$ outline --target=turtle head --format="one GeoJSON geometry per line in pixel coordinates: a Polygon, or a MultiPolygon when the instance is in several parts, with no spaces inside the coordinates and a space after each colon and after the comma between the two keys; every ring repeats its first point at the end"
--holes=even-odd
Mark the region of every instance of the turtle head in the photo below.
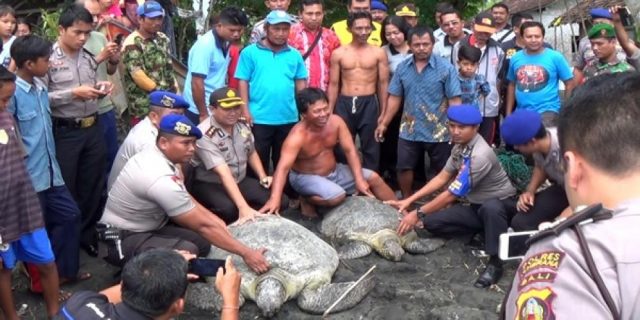
{"type": "Polygon", "coordinates": [[[265,317],[269,318],[274,316],[287,299],[286,294],[286,290],[281,281],[273,277],[266,277],[257,285],[255,302],[265,317]]]}
{"type": "Polygon", "coordinates": [[[380,255],[389,260],[396,261],[400,261],[402,257],[405,252],[400,244],[397,239],[386,239],[381,245],[378,251],[380,255]]]}

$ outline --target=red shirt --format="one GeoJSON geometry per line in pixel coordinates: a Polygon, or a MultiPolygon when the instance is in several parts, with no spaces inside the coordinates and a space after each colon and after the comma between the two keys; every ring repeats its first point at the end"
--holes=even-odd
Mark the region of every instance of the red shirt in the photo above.
{"type": "Polygon", "coordinates": [[[228,82],[228,87],[232,88],[237,90],[239,85],[239,80],[234,77],[237,66],[239,59],[241,49],[239,45],[235,44],[231,44],[229,48],[229,52],[230,62],[228,68],[227,74],[228,82]]]}
{"type": "MultiPolygon", "coordinates": [[[[330,60],[332,52],[340,46],[339,39],[333,31],[327,28],[322,28],[322,33],[321,38],[311,53],[305,61],[305,65],[309,73],[308,84],[309,87],[320,88],[325,91],[328,89],[329,78],[330,60]]],[[[317,33],[306,30],[301,22],[292,26],[289,36],[288,44],[296,49],[303,55],[305,54],[316,38],[317,33]]]]}

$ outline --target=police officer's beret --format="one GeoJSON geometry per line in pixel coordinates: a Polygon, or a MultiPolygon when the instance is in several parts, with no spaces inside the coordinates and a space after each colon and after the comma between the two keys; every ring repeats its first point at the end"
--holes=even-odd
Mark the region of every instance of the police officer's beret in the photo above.
{"type": "Polygon", "coordinates": [[[590,29],[588,33],[588,38],[590,39],[603,38],[616,38],[615,30],[614,27],[606,23],[599,23],[597,24],[596,24],[590,29]]]}
{"type": "Polygon", "coordinates": [[[600,8],[602,7],[598,8],[594,8],[590,10],[590,14],[593,20],[594,19],[601,18],[605,19],[612,20],[612,16],[610,12],[605,8],[600,8]]]}
{"type": "Polygon", "coordinates": [[[189,104],[181,96],[171,92],[165,91],[155,91],[149,94],[150,105],[155,106],[174,109],[181,108],[185,109],[189,107],[189,104]]]}
{"type": "Polygon", "coordinates": [[[198,139],[202,138],[202,133],[199,128],[184,115],[170,114],[163,117],[160,123],[159,127],[159,131],[175,135],[196,137],[198,139]]]}
{"type": "Polygon", "coordinates": [[[449,120],[463,125],[479,125],[482,121],[482,116],[477,106],[468,104],[463,104],[459,105],[454,105],[449,107],[447,112],[447,116],[449,120]]]}
{"type": "Polygon", "coordinates": [[[232,108],[243,105],[244,101],[240,97],[234,89],[227,87],[223,87],[214,91],[210,96],[210,105],[213,106],[220,107],[225,109],[232,108]]]}
{"type": "Polygon", "coordinates": [[[542,126],[542,118],[539,113],[531,110],[519,109],[504,119],[500,129],[503,140],[510,145],[522,145],[527,143],[533,139],[542,126]]]}

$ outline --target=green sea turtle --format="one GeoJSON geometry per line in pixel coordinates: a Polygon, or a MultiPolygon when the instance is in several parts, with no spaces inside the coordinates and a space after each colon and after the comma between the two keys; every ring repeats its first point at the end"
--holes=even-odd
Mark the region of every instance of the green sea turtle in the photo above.
{"type": "MultiPolygon", "coordinates": [[[[260,275],[253,272],[238,255],[232,255],[233,263],[242,274],[241,293],[241,304],[245,299],[254,300],[264,317],[272,317],[287,300],[296,299],[299,307],[306,312],[315,313],[322,313],[346,291],[354,282],[331,283],[331,279],[339,264],[339,259],[336,250],[306,228],[288,219],[276,216],[267,216],[239,225],[230,225],[229,230],[235,238],[253,248],[263,247],[267,249],[265,256],[272,267],[267,273],[260,275]]],[[[333,313],[348,309],[359,303],[375,285],[374,277],[367,277],[351,290],[343,300],[334,308],[333,313]]],[[[190,294],[196,301],[209,297],[219,310],[220,300],[212,285],[207,285],[190,294]]],[[[225,259],[230,253],[213,246],[208,258],[225,259]]],[[[212,303],[200,302],[206,306],[212,303]]]]}
{"type": "Polygon", "coordinates": [[[405,252],[420,254],[428,253],[435,250],[443,245],[444,241],[439,239],[419,238],[414,230],[401,237],[395,232],[399,222],[399,213],[392,207],[384,204],[380,201],[372,198],[359,196],[360,197],[350,197],[342,204],[332,209],[324,216],[320,226],[320,232],[332,242],[342,245],[338,250],[340,259],[353,259],[366,256],[374,250],[387,259],[394,261],[400,261],[402,256],[405,252]]]}

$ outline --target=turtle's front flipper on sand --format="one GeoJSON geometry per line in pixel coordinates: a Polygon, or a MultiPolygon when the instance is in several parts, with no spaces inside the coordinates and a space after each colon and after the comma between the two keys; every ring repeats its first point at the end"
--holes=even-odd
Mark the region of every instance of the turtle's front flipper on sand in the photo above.
{"type": "MultiPolygon", "coordinates": [[[[305,288],[300,294],[297,300],[298,305],[301,309],[311,313],[320,314],[326,311],[348,288],[356,282],[345,282],[341,283],[334,283],[321,286],[316,289],[305,288]]],[[[333,308],[331,313],[338,312],[352,308],[356,305],[372,290],[375,285],[375,276],[369,275],[363,279],[333,308]]]]}
{"type": "Polygon", "coordinates": [[[408,252],[414,254],[424,254],[432,252],[441,247],[445,244],[444,240],[437,238],[419,238],[415,232],[411,232],[406,235],[402,238],[403,244],[403,248],[408,252]]]}
{"type": "Polygon", "coordinates": [[[364,257],[370,254],[373,250],[370,245],[362,241],[353,240],[347,243],[337,249],[338,255],[340,259],[355,259],[364,257]]]}

